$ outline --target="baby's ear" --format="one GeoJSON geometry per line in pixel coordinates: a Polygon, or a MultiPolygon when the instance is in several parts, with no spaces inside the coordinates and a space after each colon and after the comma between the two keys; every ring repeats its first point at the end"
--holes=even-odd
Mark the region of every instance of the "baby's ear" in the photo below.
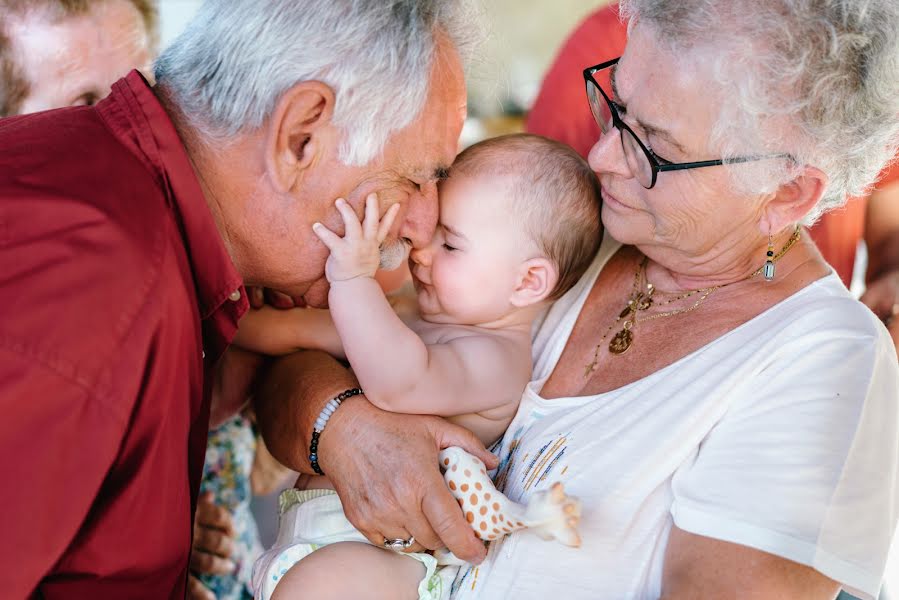
{"type": "Polygon", "coordinates": [[[552,293],[559,279],[557,268],[553,262],[546,258],[541,257],[529,259],[521,263],[516,287],[510,300],[512,305],[519,308],[533,305],[543,301],[552,293]]]}

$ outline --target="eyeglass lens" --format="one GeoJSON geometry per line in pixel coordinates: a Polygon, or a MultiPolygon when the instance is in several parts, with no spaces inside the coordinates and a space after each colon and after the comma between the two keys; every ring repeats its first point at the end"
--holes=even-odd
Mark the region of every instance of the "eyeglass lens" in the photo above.
{"type": "MultiPolygon", "coordinates": [[[[620,129],[621,141],[628,167],[641,185],[648,188],[652,185],[652,166],[646,153],[629,129],[620,129]]],[[[608,134],[614,125],[614,121],[610,106],[594,82],[587,80],[587,93],[592,113],[601,130],[603,135],[608,134]]]]}

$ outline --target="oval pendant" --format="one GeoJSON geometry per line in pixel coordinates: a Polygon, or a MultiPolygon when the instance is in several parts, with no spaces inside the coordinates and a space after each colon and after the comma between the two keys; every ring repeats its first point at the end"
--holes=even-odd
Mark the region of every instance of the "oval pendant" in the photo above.
{"type": "Polygon", "coordinates": [[[630,347],[633,340],[633,333],[628,329],[621,329],[612,339],[609,344],[609,351],[613,354],[620,355],[626,352],[630,347]]]}

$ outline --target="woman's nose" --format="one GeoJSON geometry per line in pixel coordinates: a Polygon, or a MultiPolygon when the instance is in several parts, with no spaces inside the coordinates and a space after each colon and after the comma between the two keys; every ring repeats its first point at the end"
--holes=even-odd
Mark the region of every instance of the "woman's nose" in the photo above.
{"type": "Polygon", "coordinates": [[[592,170],[598,174],[610,173],[626,177],[633,177],[628,165],[621,142],[621,133],[617,127],[611,127],[607,132],[603,133],[591,149],[588,155],[588,162],[592,170]]]}

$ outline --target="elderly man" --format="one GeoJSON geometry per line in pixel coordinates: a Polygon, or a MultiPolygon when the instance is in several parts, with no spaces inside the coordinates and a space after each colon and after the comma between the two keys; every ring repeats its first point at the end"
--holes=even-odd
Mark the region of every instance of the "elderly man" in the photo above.
{"type": "Polygon", "coordinates": [[[152,0],[0,0],[0,117],[22,114],[66,106],[92,105],[107,95],[113,82],[127,74],[133,68],[149,68],[157,35],[157,12],[152,0]]]}
{"type": "MultiPolygon", "coordinates": [[[[436,219],[436,180],[453,159],[466,106],[461,60],[470,23],[464,2],[413,0],[270,2],[209,0],[183,36],[159,58],[154,89],[135,71],[114,85],[110,96],[96,105],[0,120],[0,396],[6,416],[0,428],[0,470],[9,478],[0,493],[3,564],[16,566],[4,576],[4,596],[53,598],[108,597],[147,598],[184,597],[191,531],[210,408],[211,374],[248,306],[244,285],[267,285],[321,306],[328,292],[323,268],[327,251],[310,230],[315,221],[339,227],[333,199],[344,196],[359,213],[367,194],[378,193],[382,212],[397,202],[402,208],[390,244],[426,242],[436,219]]],[[[451,443],[479,451],[473,435],[437,420],[371,415],[352,402],[322,437],[322,465],[337,479],[338,454],[324,443],[358,454],[370,438],[414,453],[425,439],[434,447],[451,443]],[[354,440],[354,426],[372,433],[354,440]]],[[[319,413],[340,379],[290,393],[290,402],[268,403],[261,417],[265,430],[297,428],[294,404],[304,397],[303,414],[319,413]]],[[[398,477],[399,490],[412,489],[439,530],[468,531],[448,493],[424,495],[425,476],[398,477]]],[[[458,555],[478,559],[483,550],[470,535],[462,540],[447,538],[458,555]]],[[[395,469],[387,455],[378,467],[384,474],[395,469]]],[[[359,471],[349,466],[340,486],[354,479],[359,471]]],[[[439,541],[425,532],[418,537],[433,546],[439,541]]],[[[383,535],[403,536],[386,525],[383,535]]],[[[406,518],[423,519],[419,509],[406,518]]]]}

